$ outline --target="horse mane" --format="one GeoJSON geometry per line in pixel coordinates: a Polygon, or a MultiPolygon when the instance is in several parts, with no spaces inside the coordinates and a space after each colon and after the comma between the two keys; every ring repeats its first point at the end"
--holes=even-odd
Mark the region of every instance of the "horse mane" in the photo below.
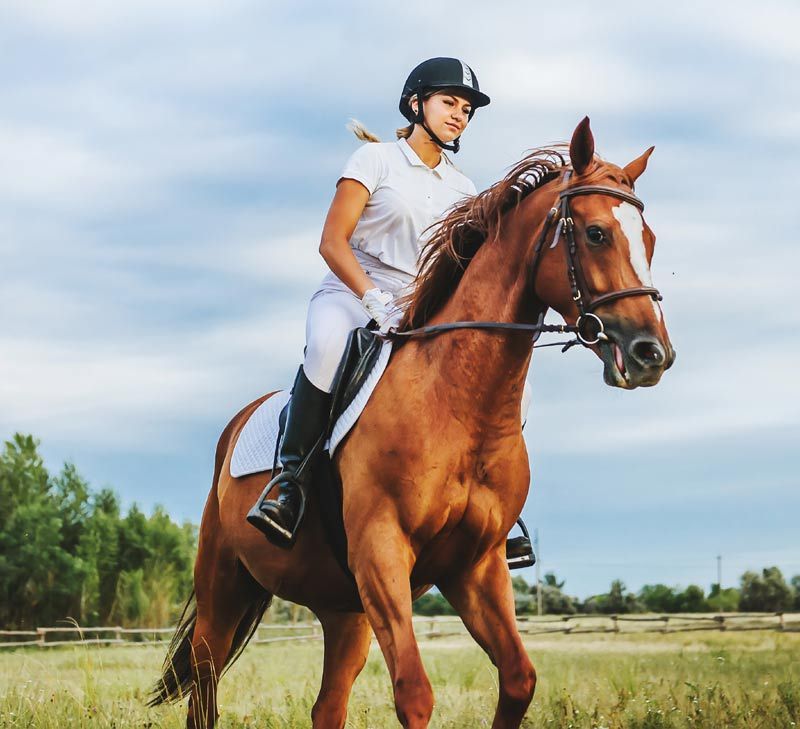
{"type": "Polygon", "coordinates": [[[398,328],[402,331],[423,326],[437,313],[451,296],[459,284],[466,268],[485,242],[498,239],[503,215],[540,187],[556,178],[567,165],[568,145],[553,145],[552,147],[533,149],[509,171],[505,177],[484,191],[455,205],[444,218],[428,229],[433,231],[422,252],[419,270],[410,293],[400,301],[406,312],[398,328]]]}

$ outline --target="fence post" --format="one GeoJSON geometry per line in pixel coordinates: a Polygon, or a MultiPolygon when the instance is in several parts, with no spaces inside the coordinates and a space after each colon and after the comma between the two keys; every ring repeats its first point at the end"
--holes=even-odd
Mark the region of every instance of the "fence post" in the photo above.
{"type": "Polygon", "coordinates": [[[720,631],[724,631],[726,629],[725,622],[725,616],[723,615],[718,615],[714,617],[716,618],[715,619],[718,623],[720,631]]]}
{"type": "Polygon", "coordinates": [[[36,628],[36,633],[37,631],[38,637],[37,644],[41,646],[45,646],[46,636],[46,628],[36,628]]]}
{"type": "Polygon", "coordinates": [[[669,619],[670,619],[668,615],[663,615],[662,618],[664,621],[664,626],[661,632],[665,634],[669,632],[668,626],[669,624],[669,619]]]}
{"type": "Polygon", "coordinates": [[[612,628],[613,632],[618,633],[619,631],[618,616],[615,614],[611,616],[613,626],[612,628]]]}
{"type": "Polygon", "coordinates": [[[784,613],[782,612],[778,612],[777,615],[779,619],[779,628],[777,628],[781,631],[785,631],[784,613]]]}

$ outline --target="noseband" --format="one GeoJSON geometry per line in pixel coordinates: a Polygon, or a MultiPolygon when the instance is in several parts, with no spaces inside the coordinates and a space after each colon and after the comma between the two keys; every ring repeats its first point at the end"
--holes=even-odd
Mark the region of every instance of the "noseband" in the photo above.
{"type": "MultiPolygon", "coordinates": [[[[605,335],[603,322],[594,310],[605,303],[632,296],[648,295],[657,301],[663,300],[660,292],[654,287],[635,287],[617,290],[591,298],[579,261],[574,233],[574,223],[570,207],[570,199],[582,195],[606,195],[631,203],[640,211],[644,210],[644,203],[633,194],[617,188],[597,185],[583,185],[564,189],[560,192],[557,205],[550,209],[535,247],[530,282],[535,295],[535,282],[548,234],[557,216],[558,221],[550,248],[554,248],[558,243],[563,232],[566,242],[564,247],[567,261],[567,274],[572,296],[579,313],[575,325],[544,325],[543,320],[547,307],[543,307],[537,324],[523,324],[504,322],[465,321],[426,326],[401,332],[389,331],[386,336],[390,338],[406,338],[432,335],[447,331],[463,329],[486,329],[524,331],[534,333],[534,342],[542,332],[575,333],[577,339],[567,344],[593,345],[609,338],[605,335]],[[593,335],[588,331],[593,321],[597,330],[593,335]]],[[[568,183],[573,170],[566,170],[563,181],[568,183]]]]}

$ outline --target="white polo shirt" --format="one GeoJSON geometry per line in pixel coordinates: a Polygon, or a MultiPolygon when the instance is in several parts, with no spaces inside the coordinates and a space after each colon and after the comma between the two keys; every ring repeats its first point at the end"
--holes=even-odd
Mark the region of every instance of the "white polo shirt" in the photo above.
{"type": "Polygon", "coordinates": [[[431,169],[418,156],[404,138],[391,143],[366,143],[354,152],[343,169],[340,178],[354,179],[364,185],[370,193],[370,197],[350,239],[350,245],[363,264],[366,259],[359,252],[379,261],[388,268],[395,269],[409,276],[416,276],[421,249],[431,232],[424,233],[428,226],[440,219],[451,206],[465,197],[477,194],[473,182],[456,169],[443,154],[438,165],[431,169]]]}

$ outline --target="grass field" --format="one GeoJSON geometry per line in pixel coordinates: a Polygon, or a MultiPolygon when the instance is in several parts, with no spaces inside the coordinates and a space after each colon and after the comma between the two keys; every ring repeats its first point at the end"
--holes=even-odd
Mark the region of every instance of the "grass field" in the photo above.
{"type": "MultiPolygon", "coordinates": [[[[755,729],[800,726],[800,635],[768,632],[653,635],[544,636],[526,641],[540,677],[537,692],[523,727],[593,727],[649,729],[700,727],[755,729]]],[[[0,652],[0,727],[124,727],[173,728],[184,727],[185,706],[148,709],[143,705],[149,688],[157,675],[165,650],[152,647],[79,648],[0,652]]],[[[220,685],[221,727],[289,728],[310,726],[310,712],[319,682],[322,646],[318,643],[251,646],[220,685]]],[[[456,637],[424,642],[421,649],[437,698],[432,727],[490,727],[496,695],[496,673],[487,658],[466,638],[456,637]]],[[[379,651],[375,647],[351,699],[348,727],[397,727],[386,669],[379,651]]]]}

